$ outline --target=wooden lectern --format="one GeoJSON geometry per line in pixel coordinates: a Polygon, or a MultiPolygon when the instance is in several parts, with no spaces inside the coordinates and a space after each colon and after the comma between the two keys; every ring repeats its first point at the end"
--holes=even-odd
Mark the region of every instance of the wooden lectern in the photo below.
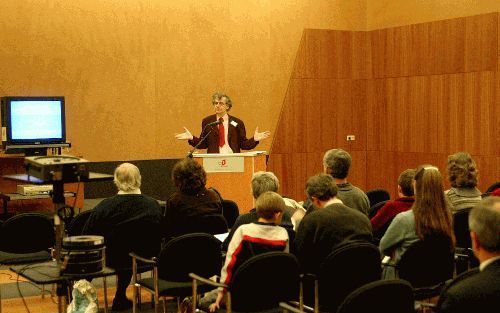
{"type": "Polygon", "coordinates": [[[235,201],[238,205],[241,214],[246,213],[254,207],[254,201],[251,190],[251,180],[254,173],[260,171],[266,171],[266,151],[253,151],[253,152],[226,154],[193,154],[194,159],[202,165],[207,173],[207,187],[212,187],[218,190],[223,198],[235,201]]]}

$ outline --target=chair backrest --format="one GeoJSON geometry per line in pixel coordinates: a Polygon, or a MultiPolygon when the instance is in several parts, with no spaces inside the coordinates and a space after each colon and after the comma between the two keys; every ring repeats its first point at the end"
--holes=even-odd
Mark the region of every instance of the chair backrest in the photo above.
{"type": "Polygon", "coordinates": [[[369,216],[370,219],[374,217],[377,213],[389,200],[385,200],[380,202],[374,204],[374,205],[370,207],[369,216]]]}
{"type": "Polygon", "coordinates": [[[368,242],[360,241],[352,241],[339,246],[332,251],[321,265],[318,275],[319,291],[319,302],[321,311],[335,311],[340,304],[349,293],[361,286],[367,283],[381,279],[381,256],[378,248],[374,245],[368,242]]]}
{"type": "Polygon", "coordinates": [[[459,211],[453,214],[453,227],[456,240],[456,246],[463,248],[471,248],[471,240],[469,230],[468,221],[469,213],[472,208],[468,208],[459,211]]]}
{"type": "Polygon", "coordinates": [[[268,252],[257,255],[247,260],[240,266],[236,270],[230,284],[232,307],[234,311],[248,312],[265,310],[279,307],[279,301],[297,300],[299,295],[300,274],[298,261],[294,255],[286,252],[268,252]]]}
{"type": "Polygon", "coordinates": [[[38,213],[22,213],[14,216],[5,221],[2,225],[0,233],[0,250],[2,251],[14,253],[31,253],[46,250],[53,247],[55,242],[55,233],[52,220],[48,216],[38,213]]]}
{"type": "Polygon", "coordinates": [[[366,194],[368,198],[370,203],[370,207],[382,201],[390,200],[390,195],[386,190],[378,188],[379,189],[373,189],[366,192],[366,194]]]}
{"type": "Polygon", "coordinates": [[[219,275],[222,264],[221,249],[221,242],[212,235],[205,233],[190,233],[171,239],[160,252],[158,263],[158,277],[164,280],[184,282],[191,281],[188,273],[194,273],[203,277],[210,277],[214,275],[219,275]]]}
{"type": "Polygon", "coordinates": [[[498,188],[500,188],[500,181],[498,182],[496,182],[489,186],[487,190],[486,189],[485,193],[489,193],[493,191],[498,188]]]}
{"type": "Polygon", "coordinates": [[[239,209],[237,203],[231,200],[230,200],[224,199],[226,200],[222,200],[222,205],[223,209],[222,213],[226,220],[228,228],[232,228],[236,220],[239,215],[239,209]]]}
{"type": "Polygon", "coordinates": [[[349,294],[339,308],[337,313],[358,313],[373,312],[396,313],[415,313],[414,304],[413,288],[408,282],[399,279],[393,280],[381,280],[372,282],[362,286],[349,294]]]}
{"type": "Polygon", "coordinates": [[[105,239],[106,251],[106,259],[107,265],[116,269],[130,268],[132,264],[129,253],[133,252],[139,255],[147,258],[157,256],[160,250],[161,244],[161,232],[159,223],[147,220],[131,220],[117,225],[105,239]]]}
{"type": "Polygon", "coordinates": [[[67,224],[66,231],[69,237],[70,236],[77,236],[82,235],[83,231],[83,229],[86,223],[93,211],[94,210],[87,210],[82,212],[77,215],[67,224]]]}
{"type": "Polygon", "coordinates": [[[190,217],[188,222],[187,220],[183,227],[186,234],[187,233],[205,233],[214,235],[215,234],[220,234],[228,232],[228,228],[227,223],[223,215],[219,214],[209,214],[207,215],[201,215],[193,217],[190,217]]]}
{"type": "Polygon", "coordinates": [[[397,265],[398,277],[408,281],[414,288],[429,287],[440,284],[453,277],[454,267],[454,252],[449,238],[442,236],[435,237],[415,242],[405,251],[397,265]]]}

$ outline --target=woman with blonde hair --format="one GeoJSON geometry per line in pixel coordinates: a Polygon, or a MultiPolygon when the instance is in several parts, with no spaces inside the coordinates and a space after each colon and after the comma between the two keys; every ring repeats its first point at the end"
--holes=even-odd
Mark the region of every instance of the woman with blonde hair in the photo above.
{"type": "MultiPolygon", "coordinates": [[[[438,168],[431,165],[421,165],[416,169],[414,181],[413,181],[415,192],[415,201],[411,210],[398,214],[393,220],[380,242],[380,249],[383,254],[389,256],[397,263],[410,245],[420,240],[434,240],[438,238],[447,240],[451,251],[454,247],[454,239],[451,213],[444,195],[443,180],[438,168]]],[[[386,277],[394,277],[394,273],[387,273],[386,277]]]]}

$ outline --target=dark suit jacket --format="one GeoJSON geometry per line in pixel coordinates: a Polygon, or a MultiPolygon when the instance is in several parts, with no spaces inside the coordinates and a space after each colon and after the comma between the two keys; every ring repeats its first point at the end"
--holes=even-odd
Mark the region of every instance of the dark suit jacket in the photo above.
{"type": "MultiPolygon", "coordinates": [[[[245,127],[243,121],[235,117],[229,115],[228,132],[228,143],[234,153],[238,153],[242,150],[251,150],[257,146],[258,142],[253,139],[253,137],[247,139],[245,127]],[[236,123],[236,126],[232,125],[236,123]]],[[[194,147],[196,146],[205,135],[210,132],[207,138],[197,147],[200,149],[207,149],[207,153],[219,153],[219,148],[218,141],[219,143],[218,125],[204,127],[208,124],[216,121],[216,115],[212,115],[203,119],[202,124],[202,132],[199,137],[193,136],[193,140],[189,140],[189,144],[194,147]]]]}
{"type": "Polygon", "coordinates": [[[500,259],[487,266],[481,273],[476,268],[459,276],[442,292],[438,304],[438,311],[444,313],[459,312],[497,312],[500,308],[500,259]]]}

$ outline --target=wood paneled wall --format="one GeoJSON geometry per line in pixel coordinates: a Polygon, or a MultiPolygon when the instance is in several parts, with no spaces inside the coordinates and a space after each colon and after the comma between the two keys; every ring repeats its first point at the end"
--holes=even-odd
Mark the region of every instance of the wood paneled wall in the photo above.
{"type": "Polygon", "coordinates": [[[322,156],[326,150],[337,147],[347,150],[354,157],[349,180],[365,190],[382,187],[397,196],[397,177],[402,170],[426,163],[437,165],[446,178],[446,156],[458,151],[466,151],[472,154],[480,171],[480,187],[482,191],[500,178],[500,130],[498,119],[500,112],[500,51],[499,12],[482,15],[362,32],[305,29],[295,63],[271,151],[269,167],[281,179],[282,193],[300,200],[304,198],[304,187],[307,177],[322,171],[322,156]],[[346,135],[356,135],[356,141],[346,141],[346,135]]]}

